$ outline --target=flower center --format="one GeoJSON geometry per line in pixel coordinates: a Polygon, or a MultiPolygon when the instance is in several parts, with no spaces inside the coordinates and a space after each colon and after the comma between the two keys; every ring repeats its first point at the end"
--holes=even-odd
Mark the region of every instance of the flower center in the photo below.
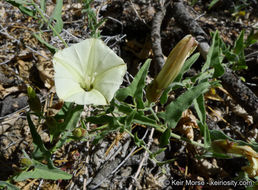
{"type": "Polygon", "coordinates": [[[83,88],[86,92],[87,90],[87,92],[92,90],[94,88],[93,84],[95,79],[96,73],[97,72],[93,73],[94,74],[90,75],[85,76],[85,81],[81,82],[80,84],[81,88],[83,88]]]}

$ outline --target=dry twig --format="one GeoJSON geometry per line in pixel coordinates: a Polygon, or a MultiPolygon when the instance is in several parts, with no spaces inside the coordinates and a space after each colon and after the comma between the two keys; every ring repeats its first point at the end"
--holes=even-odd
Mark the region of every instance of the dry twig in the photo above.
{"type": "Polygon", "coordinates": [[[160,10],[157,11],[153,19],[152,24],[151,34],[152,48],[154,55],[154,59],[157,64],[158,68],[160,71],[163,66],[165,61],[164,62],[164,57],[162,52],[161,43],[160,29],[161,27],[162,21],[164,17],[166,12],[166,8],[165,7],[161,7],[160,10]]]}
{"type": "MultiPolygon", "coordinates": [[[[138,167],[137,171],[134,176],[133,178],[134,182],[136,182],[142,168],[145,161],[146,160],[147,160],[149,155],[147,150],[146,149],[143,157],[138,167]]],[[[148,143],[146,148],[149,149],[153,141],[152,137],[153,139],[154,129],[153,127],[151,130],[151,132],[149,136],[148,143]]],[[[131,183],[128,189],[129,190],[131,190],[133,185],[131,183]]]]}

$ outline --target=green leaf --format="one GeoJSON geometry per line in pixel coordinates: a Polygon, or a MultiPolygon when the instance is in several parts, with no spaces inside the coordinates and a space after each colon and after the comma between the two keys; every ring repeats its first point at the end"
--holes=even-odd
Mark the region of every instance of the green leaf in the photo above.
{"type": "Polygon", "coordinates": [[[32,136],[33,142],[35,145],[35,149],[34,153],[36,151],[40,151],[45,158],[47,159],[49,164],[53,166],[53,164],[51,160],[51,155],[50,151],[48,151],[44,145],[42,140],[40,136],[37,132],[36,128],[32,121],[29,113],[27,113],[27,119],[30,130],[32,136]]]}
{"type": "Polygon", "coordinates": [[[16,181],[21,181],[25,180],[29,178],[38,179],[38,178],[43,179],[57,180],[62,179],[71,179],[72,175],[65,172],[57,168],[50,168],[46,165],[40,163],[35,160],[34,161],[35,163],[33,168],[29,171],[24,171],[19,174],[13,178],[16,181]]]}
{"type": "Polygon", "coordinates": [[[251,31],[247,38],[245,42],[245,47],[248,47],[253,44],[257,42],[258,38],[258,32],[254,33],[254,31],[252,28],[251,31]]]}
{"type": "Polygon", "coordinates": [[[40,8],[44,14],[45,10],[46,12],[46,0],[40,0],[40,8]]]}
{"type": "Polygon", "coordinates": [[[130,128],[134,118],[137,112],[134,110],[126,117],[125,121],[125,125],[124,125],[126,129],[129,129],[130,128]]]}
{"type": "Polygon", "coordinates": [[[191,57],[186,60],[182,68],[176,78],[173,82],[180,82],[183,76],[190,68],[196,61],[199,57],[200,55],[200,53],[195,53],[195,54],[191,56],[191,57]]]}
{"type": "Polygon", "coordinates": [[[233,51],[235,54],[239,54],[243,52],[244,48],[244,31],[243,29],[235,42],[233,49],[233,51]]]}
{"type": "Polygon", "coordinates": [[[76,126],[80,118],[80,115],[83,110],[83,105],[78,105],[74,106],[74,104],[70,104],[68,109],[66,113],[65,114],[65,118],[64,118],[65,120],[63,124],[64,127],[63,128],[64,132],[66,130],[73,130],[76,126]]]}
{"type": "Polygon", "coordinates": [[[201,82],[208,81],[208,79],[212,78],[213,72],[214,74],[214,69],[211,69],[205,72],[201,72],[196,75],[192,77],[191,76],[191,81],[194,85],[197,81],[199,83],[201,82]]]}
{"type": "Polygon", "coordinates": [[[210,132],[206,123],[198,123],[198,124],[203,130],[204,144],[206,148],[210,147],[211,143],[211,141],[210,132]]]}
{"type": "Polygon", "coordinates": [[[198,98],[194,99],[194,106],[198,116],[202,124],[204,124],[206,121],[206,112],[205,108],[204,97],[202,93],[198,98]]]}
{"type": "Polygon", "coordinates": [[[78,105],[74,106],[74,104],[70,104],[70,105],[67,112],[65,114],[64,122],[61,124],[60,129],[62,129],[61,134],[61,136],[59,140],[56,144],[52,151],[54,151],[62,146],[66,143],[66,139],[67,140],[69,135],[72,135],[72,131],[75,129],[78,122],[80,118],[81,113],[83,110],[83,105],[78,105]]]}
{"type": "MultiPolygon", "coordinates": [[[[50,125],[51,123],[54,124],[51,129],[49,126],[50,135],[51,133],[51,139],[59,139],[60,141],[59,136],[60,134],[64,134],[67,132],[69,133],[74,129],[66,130],[66,126],[65,128],[64,125],[65,127],[67,120],[68,122],[67,117],[70,117],[72,113],[71,110],[74,111],[76,110],[76,107],[74,107],[74,104],[65,102],[60,111],[56,114],[54,118],[46,118],[47,124],[49,120],[50,125]],[[56,121],[61,121],[59,120],[64,120],[64,122],[60,123],[56,121]]],[[[77,109],[81,109],[81,106],[78,106],[77,109]]]]}
{"type": "Polygon", "coordinates": [[[233,62],[237,61],[237,55],[231,52],[231,51],[226,50],[222,53],[224,53],[226,58],[229,62],[233,62]]]}
{"type": "Polygon", "coordinates": [[[209,5],[208,9],[210,9],[218,2],[220,1],[218,0],[212,0],[212,1],[209,5]]]}
{"type": "Polygon", "coordinates": [[[42,38],[41,37],[41,36],[35,33],[33,33],[33,35],[38,41],[39,39],[39,43],[40,42],[47,47],[52,54],[55,54],[58,50],[58,49],[47,42],[42,38]]]}
{"type": "Polygon", "coordinates": [[[119,89],[116,94],[116,98],[121,101],[125,100],[128,96],[135,98],[137,105],[138,108],[144,108],[143,101],[143,90],[145,86],[145,80],[147,75],[151,60],[149,59],[148,58],[137,74],[132,82],[128,87],[119,89]]]}
{"type": "Polygon", "coordinates": [[[155,152],[151,154],[150,153],[150,158],[156,157],[158,155],[166,150],[168,148],[164,147],[166,148],[161,148],[159,149],[155,152]]]}
{"type": "Polygon", "coordinates": [[[233,156],[222,153],[219,153],[214,150],[211,148],[210,147],[209,151],[208,151],[201,155],[201,158],[205,157],[208,158],[212,158],[216,157],[214,158],[228,159],[233,158],[231,157],[233,156]]]}
{"type": "Polygon", "coordinates": [[[165,120],[166,114],[163,110],[161,113],[161,111],[157,113],[157,116],[162,119],[165,120]]]}
{"type": "Polygon", "coordinates": [[[135,123],[139,124],[153,127],[157,127],[156,120],[154,120],[146,116],[141,113],[137,112],[134,117],[134,123],[135,123]]]}
{"type": "Polygon", "coordinates": [[[93,145],[97,145],[101,139],[102,139],[107,136],[110,132],[111,131],[106,130],[102,132],[97,134],[97,135],[94,139],[92,143],[93,145]]]}
{"type": "Polygon", "coordinates": [[[208,127],[206,123],[206,112],[205,108],[204,97],[202,93],[199,97],[194,100],[194,106],[198,116],[200,120],[200,122],[198,122],[198,125],[200,129],[201,134],[204,138],[204,144],[207,149],[210,146],[211,142],[210,135],[208,127]]]}
{"type": "Polygon", "coordinates": [[[25,14],[29,16],[31,16],[35,18],[36,18],[35,16],[36,12],[35,10],[28,7],[29,5],[33,5],[28,1],[24,0],[6,0],[6,2],[7,2],[18,8],[19,8],[20,11],[25,14]]]}
{"type": "Polygon", "coordinates": [[[170,140],[171,134],[171,129],[169,128],[167,128],[162,134],[159,139],[160,145],[160,147],[163,147],[167,145],[167,143],[168,145],[170,140]]]}
{"type": "Polygon", "coordinates": [[[166,107],[165,116],[166,119],[165,120],[167,123],[168,124],[168,128],[172,128],[176,127],[177,123],[181,117],[182,116],[182,112],[186,110],[192,104],[194,100],[195,99],[208,90],[211,85],[209,82],[204,82],[200,84],[187,90],[184,94],[180,95],[177,99],[172,102],[166,107]]]}
{"type": "Polygon", "coordinates": [[[245,47],[244,40],[244,30],[242,30],[235,43],[233,48],[233,52],[236,58],[234,62],[233,61],[233,65],[232,69],[235,70],[247,69],[247,64],[246,66],[244,51],[245,47]]]}
{"type": "Polygon", "coordinates": [[[53,26],[57,32],[59,34],[62,30],[63,28],[62,13],[63,0],[56,0],[56,5],[54,10],[50,18],[50,22],[48,23],[51,23],[54,19],[56,22],[54,26],[53,26]]]}
{"type": "Polygon", "coordinates": [[[193,6],[199,1],[197,0],[192,0],[191,2],[191,6],[193,6]]]}
{"type": "Polygon", "coordinates": [[[170,85],[169,86],[169,87],[164,90],[160,98],[160,102],[163,106],[167,101],[168,97],[168,95],[172,90],[176,90],[177,88],[185,86],[180,82],[174,82],[170,85]]]}
{"type": "Polygon", "coordinates": [[[86,122],[88,122],[96,124],[105,124],[109,123],[113,121],[113,116],[103,115],[99,116],[94,116],[86,117],[86,122]]]}
{"type": "Polygon", "coordinates": [[[24,158],[21,159],[21,163],[28,167],[29,165],[30,167],[33,163],[33,159],[32,161],[31,159],[27,153],[26,154],[25,150],[22,150],[23,154],[24,154],[24,158]],[[22,160],[23,159],[25,160],[22,160]]]}
{"type": "Polygon", "coordinates": [[[116,106],[118,109],[118,111],[126,114],[130,114],[133,110],[128,104],[121,102],[118,104],[116,104],[116,106]]]}
{"type": "Polygon", "coordinates": [[[224,69],[222,65],[222,61],[223,59],[221,50],[220,46],[221,42],[221,40],[219,37],[218,31],[216,31],[213,35],[212,44],[209,50],[206,61],[202,69],[202,73],[203,72],[210,68],[210,67],[214,67],[215,70],[213,76],[215,78],[220,76],[223,75],[224,71],[224,69]]]}
{"type": "Polygon", "coordinates": [[[14,185],[9,183],[9,182],[4,181],[0,181],[0,190],[2,186],[3,187],[7,187],[7,190],[19,190],[19,188],[18,188],[14,185]]]}

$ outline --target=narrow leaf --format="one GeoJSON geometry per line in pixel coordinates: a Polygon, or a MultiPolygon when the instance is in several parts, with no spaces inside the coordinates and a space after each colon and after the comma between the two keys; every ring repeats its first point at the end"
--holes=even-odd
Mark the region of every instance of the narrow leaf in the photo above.
{"type": "Polygon", "coordinates": [[[206,113],[204,101],[204,97],[203,94],[201,95],[197,98],[194,101],[194,106],[198,116],[202,124],[203,122],[203,125],[206,121],[206,113]]]}
{"type": "Polygon", "coordinates": [[[215,70],[213,76],[215,78],[220,76],[224,73],[224,69],[222,65],[222,58],[220,46],[220,40],[219,35],[217,30],[213,35],[212,44],[209,50],[207,57],[206,62],[203,67],[202,69],[202,73],[203,72],[210,68],[210,67],[214,67],[215,70]]]}
{"type": "Polygon", "coordinates": [[[47,47],[52,54],[55,54],[58,50],[58,49],[47,42],[42,38],[41,37],[41,36],[35,33],[33,33],[33,35],[38,41],[39,39],[39,43],[40,42],[47,47]]]}
{"type": "Polygon", "coordinates": [[[165,132],[163,132],[159,139],[160,145],[160,147],[163,147],[167,145],[168,143],[169,145],[169,141],[171,136],[171,129],[169,128],[167,128],[165,132]]]}
{"type": "Polygon", "coordinates": [[[63,145],[64,145],[69,135],[71,135],[73,130],[76,126],[80,118],[80,115],[83,110],[83,106],[82,105],[78,105],[74,107],[73,108],[73,104],[71,104],[68,110],[68,111],[65,116],[65,120],[61,127],[62,131],[60,139],[56,144],[52,151],[54,151],[59,148],[63,145]]]}
{"type": "Polygon", "coordinates": [[[113,117],[111,116],[105,115],[101,115],[103,116],[94,116],[88,117],[86,118],[86,122],[88,122],[96,124],[105,124],[109,123],[113,121],[113,117]]]}
{"type": "Polygon", "coordinates": [[[40,136],[37,132],[36,128],[32,121],[29,113],[27,113],[27,119],[30,130],[32,136],[33,142],[42,153],[45,157],[46,158],[47,158],[49,162],[50,160],[51,154],[46,148],[44,145],[42,140],[40,136]]]}
{"type": "Polygon", "coordinates": [[[54,26],[54,27],[58,34],[59,33],[61,32],[63,28],[62,13],[63,0],[57,0],[56,3],[55,9],[54,10],[50,18],[50,23],[53,20],[57,21],[56,22],[54,26]]]}
{"type": "Polygon", "coordinates": [[[206,123],[201,123],[199,122],[198,124],[201,129],[202,127],[203,134],[202,134],[204,138],[204,144],[206,148],[210,147],[211,143],[211,141],[210,132],[206,123]]]}
{"type": "Polygon", "coordinates": [[[4,181],[0,181],[0,189],[2,187],[6,187],[7,189],[8,190],[19,190],[19,188],[18,188],[14,185],[9,183],[9,182],[4,181]]]}
{"type": "Polygon", "coordinates": [[[156,121],[146,116],[145,116],[142,114],[138,112],[137,112],[135,116],[134,117],[134,122],[140,124],[153,127],[157,126],[156,121]]]}
{"type": "Polygon", "coordinates": [[[133,81],[128,87],[119,89],[116,94],[116,98],[121,101],[125,100],[128,96],[130,96],[136,99],[137,103],[141,105],[138,106],[138,108],[144,108],[142,100],[143,98],[143,90],[145,86],[145,80],[147,75],[151,60],[149,59],[148,58],[135,77],[133,81]]]}
{"type": "Polygon", "coordinates": [[[31,5],[31,3],[25,0],[5,0],[9,3],[18,8],[19,8],[20,11],[25,14],[32,17],[36,18],[35,16],[36,12],[35,10],[28,7],[28,5],[31,5]]]}
{"type": "Polygon", "coordinates": [[[180,82],[173,82],[169,87],[165,89],[160,98],[160,102],[163,106],[167,101],[169,93],[173,90],[175,90],[180,87],[183,87],[183,84],[180,82]]]}
{"type": "Polygon", "coordinates": [[[233,50],[235,54],[240,54],[244,49],[244,31],[243,29],[235,42],[233,50]]]}
{"type": "Polygon", "coordinates": [[[186,60],[181,70],[176,78],[173,82],[180,82],[183,76],[191,67],[196,61],[199,57],[200,55],[200,53],[195,53],[195,54],[191,56],[191,57],[186,60]]]}
{"type": "Polygon", "coordinates": [[[177,99],[169,104],[166,108],[165,115],[166,121],[168,125],[168,128],[172,128],[176,127],[177,123],[181,117],[182,116],[182,112],[186,110],[192,104],[194,100],[195,99],[208,90],[210,86],[211,86],[209,82],[204,82],[196,86],[191,88],[187,90],[184,94],[180,95],[177,99]]]}
{"type": "Polygon", "coordinates": [[[22,172],[18,175],[13,178],[16,181],[21,181],[25,180],[29,178],[38,179],[38,178],[43,179],[57,180],[62,179],[71,179],[72,175],[65,172],[57,168],[50,169],[47,165],[42,164],[36,161],[34,162],[36,162],[33,169],[30,171],[26,171],[22,172]]]}
{"type": "Polygon", "coordinates": [[[125,122],[125,128],[128,129],[129,129],[137,112],[134,110],[126,117],[125,122]]]}
{"type": "Polygon", "coordinates": [[[209,5],[208,9],[211,9],[215,4],[219,2],[219,0],[212,0],[212,1],[209,5]]]}
{"type": "Polygon", "coordinates": [[[46,10],[46,0],[40,0],[40,8],[44,13],[46,10]]]}

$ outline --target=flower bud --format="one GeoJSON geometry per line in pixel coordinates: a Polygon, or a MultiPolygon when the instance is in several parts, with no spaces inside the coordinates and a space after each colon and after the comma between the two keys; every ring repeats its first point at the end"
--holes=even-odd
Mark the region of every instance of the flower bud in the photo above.
{"type": "Polygon", "coordinates": [[[166,89],[173,81],[177,76],[181,69],[185,61],[196,48],[198,44],[196,40],[191,35],[187,35],[176,45],[170,53],[162,69],[157,76],[153,81],[147,88],[147,95],[146,93],[147,98],[150,102],[154,102],[158,100],[162,93],[164,89],[166,89]]]}
{"type": "Polygon", "coordinates": [[[37,113],[40,113],[41,111],[41,104],[40,100],[37,96],[35,92],[32,87],[29,86],[27,89],[28,97],[28,103],[29,105],[31,110],[37,113]]]}
{"type": "Polygon", "coordinates": [[[27,158],[21,158],[21,159],[20,163],[24,166],[27,166],[28,167],[32,165],[33,163],[31,159],[27,158]]]}
{"type": "Polygon", "coordinates": [[[86,131],[86,130],[80,127],[81,128],[78,128],[74,129],[72,133],[73,133],[74,137],[79,138],[83,137],[85,135],[86,131]]]}

